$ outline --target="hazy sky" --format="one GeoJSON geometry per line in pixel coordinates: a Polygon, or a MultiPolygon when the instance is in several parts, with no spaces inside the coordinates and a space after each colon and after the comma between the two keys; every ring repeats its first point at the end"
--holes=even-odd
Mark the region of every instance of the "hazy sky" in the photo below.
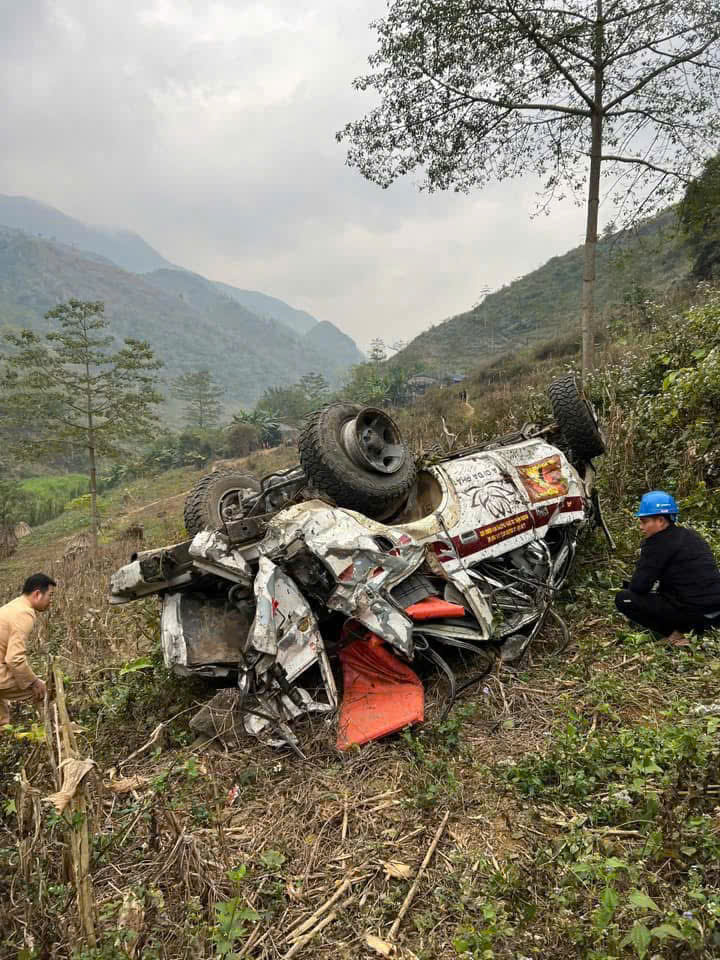
{"type": "Polygon", "coordinates": [[[376,43],[368,22],[384,13],[384,0],[121,0],[0,0],[0,193],[29,195],[82,220],[134,229],[171,261],[225,282],[270,293],[337,324],[365,347],[372,337],[407,338],[474,303],[485,285],[496,288],[582,241],[583,211],[568,204],[533,220],[534,184],[516,181],[467,196],[420,193],[409,180],[384,192],[345,166],[345,153],[333,135],[346,121],[360,117],[369,102],[350,88],[376,43]]]}

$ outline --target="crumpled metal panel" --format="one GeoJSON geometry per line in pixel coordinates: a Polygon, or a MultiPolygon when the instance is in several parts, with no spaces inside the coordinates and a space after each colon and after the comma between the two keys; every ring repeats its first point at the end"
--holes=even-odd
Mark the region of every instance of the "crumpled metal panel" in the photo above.
{"type": "Polygon", "coordinates": [[[460,567],[453,574],[451,584],[462,596],[470,609],[477,619],[482,632],[483,639],[488,639],[493,632],[493,613],[489,598],[483,591],[476,580],[464,569],[460,567]]]}
{"type": "Polygon", "coordinates": [[[248,562],[243,555],[241,548],[233,548],[226,536],[219,531],[203,530],[194,537],[189,549],[190,554],[197,566],[238,582],[250,584],[253,578],[252,570],[248,562]]]}
{"type": "Polygon", "coordinates": [[[297,740],[286,724],[304,713],[330,713],[336,708],[337,703],[322,703],[313,699],[305,689],[296,685],[294,688],[303,706],[294,703],[287,695],[262,695],[253,699],[243,716],[243,725],[248,734],[259,737],[270,728],[275,728],[283,737],[268,738],[266,742],[271,746],[291,745],[297,748],[297,740]],[[277,722],[273,725],[268,717],[274,718],[277,722]],[[255,708],[257,713],[251,712],[255,708]],[[266,716],[259,716],[260,712],[266,716]]]}
{"type": "Polygon", "coordinates": [[[161,628],[161,641],[165,665],[173,669],[187,666],[187,651],[181,619],[180,602],[182,596],[178,593],[164,595],[162,601],[161,628]]]}
{"type": "Polygon", "coordinates": [[[316,620],[309,605],[293,582],[279,567],[266,557],[261,557],[254,585],[256,604],[256,613],[248,638],[250,647],[268,656],[255,667],[256,674],[261,677],[276,662],[284,671],[288,681],[292,681],[315,662],[319,662],[329,700],[333,707],[337,705],[337,691],[322,637],[316,620]]]}
{"type": "Polygon", "coordinates": [[[161,639],[166,666],[173,667],[186,667],[207,676],[225,676],[229,671],[229,667],[237,665],[243,658],[252,616],[251,610],[247,604],[236,605],[228,602],[225,598],[189,592],[167,593],[163,598],[161,622],[161,639]]]}
{"type": "Polygon", "coordinates": [[[293,595],[297,594],[304,603],[298,592],[288,577],[284,576],[279,568],[265,557],[261,557],[254,583],[254,590],[256,602],[256,613],[249,637],[251,646],[257,650],[275,657],[278,651],[278,625],[275,621],[275,610],[283,607],[278,620],[285,621],[286,617],[284,611],[291,609],[293,595]]]}
{"type": "Polygon", "coordinates": [[[412,621],[390,600],[389,591],[418,568],[425,558],[425,548],[405,532],[365,518],[348,510],[331,507],[321,501],[308,501],[283,510],[270,522],[267,535],[260,548],[265,557],[279,557],[300,540],[330,570],[337,584],[327,601],[327,606],[359,621],[411,658],[413,650],[412,621]],[[386,540],[386,550],[376,537],[386,540]]]}

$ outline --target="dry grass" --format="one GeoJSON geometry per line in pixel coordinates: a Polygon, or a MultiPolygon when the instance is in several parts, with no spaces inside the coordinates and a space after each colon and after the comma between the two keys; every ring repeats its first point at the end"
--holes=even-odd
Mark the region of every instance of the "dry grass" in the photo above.
{"type": "MultiPolygon", "coordinates": [[[[299,732],[307,761],[248,742],[234,751],[190,742],[185,720],[208,691],[174,683],[158,668],[121,677],[118,665],[148,649],[152,638],[137,607],[111,612],[102,604],[83,627],[80,615],[103,571],[97,568],[76,571],[77,594],[59,603],[42,639],[57,650],[72,677],[67,690],[82,752],[98,761],[98,774],[89,785],[94,856],[92,878],[106,957],[113,957],[123,901],[131,893],[142,902],[144,914],[135,955],[168,958],[216,957],[216,908],[237,896],[261,916],[235,944],[240,955],[265,960],[286,955],[288,930],[312,914],[347,877],[353,881],[333,921],[300,954],[308,958],[372,956],[364,945],[368,932],[385,939],[411,881],[389,877],[384,865],[392,859],[416,871],[446,809],[451,821],[398,936],[399,957],[453,957],[456,931],[476,919],[494,884],[520,876],[539,903],[544,894],[535,873],[574,815],[573,807],[523,802],[498,779],[498,768],[543,750],[569,709],[585,714],[604,730],[603,702],[614,684],[623,723],[652,722],[666,711],[670,684],[641,676],[653,658],[628,655],[615,641],[612,621],[577,623],[581,646],[555,658],[552,631],[520,668],[498,667],[463,696],[448,723],[439,719],[446,692],[442,683],[431,676],[428,688],[428,724],[412,736],[391,738],[343,756],[331,749],[334,733],[328,721],[314,721],[299,732]],[[161,721],[168,723],[154,749],[124,763],[161,721]],[[119,796],[102,784],[114,777],[139,778],[134,791],[119,796]],[[72,635],[60,636],[69,623],[76,625],[72,635]]],[[[4,920],[6,942],[0,957],[10,960],[24,944],[42,945],[40,956],[68,957],[77,938],[75,903],[66,873],[67,828],[35,805],[20,824],[10,815],[0,831],[0,848],[22,850],[22,871],[15,855],[4,920]]],[[[518,930],[496,957],[537,956],[568,958],[578,955],[547,915],[518,930]]],[[[44,745],[18,741],[4,761],[23,766],[37,798],[52,790],[44,745]]],[[[698,677],[693,693],[708,696],[710,677],[698,677]]],[[[3,784],[5,802],[13,796],[13,785],[3,784]]]]}
{"type": "MultiPolygon", "coordinates": [[[[351,876],[353,885],[336,919],[301,954],[307,957],[366,955],[365,934],[386,935],[410,883],[389,877],[383,865],[393,859],[416,871],[444,810],[450,810],[450,826],[422,882],[420,893],[399,937],[409,956],[452,956],[451,940],[462,915],[461,891],[479,860],[510,864],[525,854],[518,824],[526,815],[488,784],[488,764],[541,746],[550,726],[558,689],[536,689],[500,666],[471,690],[460,721],[440,722],[446,688],[431,676],[426,700],[430,723],[420,738],[391,739],[342,756],[333,751],[334,732],[330,721],[312,721],[300,732],[307,762],[248,741],[232,753],[219,746],[188,743],[187,717],[210,691],[169,680],[160,669],[121,676],[122,664],[151,650],[155,642],[153,602],[114,609],[107,606],[103,587],[121,552],[108,548],[97,562],[55,568],[65,586],[37,639],[36,660],[55,652],[69,677],[67,692],[82,752],[98,762],[98,774],[89,785],[95,857],[91,873],[101,929],[114,938],[123,899],[133,890],[145,905],[140,943],[162,958],[211,956],[215,907],[237,894],[261,915],[243,955],[264,958],[283,956],[290,946],[285,932],[330,897],[340,881],[351,876]],[[161,720],[168,725],[156,749],[125,763],[161,720]],[[137,789],[119,796],[102,783],[112,777],[139,777],[137,789]],[[230,878],[241,865],[248,872],[236,891],[230,878]]],[[[67,957],[78,934],[72,891],[66,872],[67,829],[36,806],[19,825],[11,816],[0,833],[0,848],[22,843],[23,875],[12,882],[22,894],[12,896],[4,919],[8,940],[2,959],[28,943],[42,944],[47,956],[67,957]]],[[[35,798],[52,791],[44,745],[21,740],[13,746],[13,762],[24,767],[35,798]]],[[[7,781],[2,789],[6,802],[14,793],[7,781]]]]}
{"type": "MultiPolygon", "coordinates": [[[[591,954],[570,933],[584,924],[592,938],[601,889],[583,880],[585,900],[566,910],[557,898],[572,877],[569,837],[589,863],[610,856],[638,864],[634,883],[651,891],[664,910],[685,908],[681,892],[662,893],[660,879],[681,870],[669,859],[646,862],[648,839],[637,829],[591,827],[577,840],[578,802],[570,795],[533,801],[509,784],[511,766],[542,755],[571,722],[582,729],[581,753],[615,731],[659,727],[680,702],[714,697],[717,645],[669,655],[642,639],[629,650],[619,641],[607,586],[623,574],[619,561],[609,561],[597,540],[585,548],[575,590],[565,597],[565,613],[573,627],[573,645],[558,657],[559,633],[548,627],[523,663],[512,668],[500,664],[463,694],[446,720],[442,716],[447,690],[439,677],[427,674],[427,723],[416,730],[342,755],[335,752],[332,721],[315,719],[298,730],[307,760],[245,740],[235,749],[193,740],[187,718],[214,693],[206,686],[169,677],[157,659],[157,608],[153,600],[111,609],[106,600],[107,577],[129,552],[127,543],[107,543],[97,561],[62,562],[63,540],[24,545],[5,573],[5,597],[22,569],[46,566],[62,583],[54,610],[38,632],[34,656],[38,664],[55,654],[68,675],[68,700],[82,753],[98,762],[97,774],[88,783],[93,851],[91,870],[101,942],[97,952],[83,951],[67,860],[70,825],[50,815],[39,799],[53,789],[45,743],[8,737],[0,747],[1,797],[6,814],[0,825],[0,958],[51,958],[178,960],[230,956],[275,960],[290,952],[289,932],[329,899],[346,879],[352,882],[331,911],[335,917],[297,954],[303,959],[375,957],[365,943],[368,933],[385,939],[445,811],[450,821],[397,936],[396,958],[455,958],[458,930],[479,930],[475,957],[572,959],[591,954]],[[225,953],[219,935],[224,906],[234,903],[238,912],[255,910],[225,953]],[[141,919],[132,930],[122,903],[138,901],[141,919]],[[407,879],[389,876],[385,866],[391,860],[409,866],[407,879]],[[130,793],[113,792],[112,781],[137,777],[130,793]],[[13,778],[22,768],[31,787],[20,796],[13,778]],[[150,749],[128,760],[163,724],[150,749]],[[488,906],[513,922],[488,920],[488,906]],[[124,672],[139,657],[147,657],[150,665],[124,672]]],[[[469,417],[451,390],[400,416],[417,446],[439,441],[439,415],[461,444],[481,429],[485,417],[497,417],[503,430],[519,424],[508,390],[500,384],[469,399],[476,415],[469,417]]],[[[167,542],[180,523],[182,476],[138,494],[117,521],[147,517],[151,543],[167,542]]],[[[285,451],[253,454],[246,464],[257,475],[285,466],[285,451]]],[[[627,453],[621,420],[610,424],[611,462],[621,465],[627,453]]],[[[682,945],[659,948],[659,958],[712,957],[682,945]]],[[[23,708],[19,730],[31,733],[31,712],[23,708]]],[[[460,676],[473,675],[478,665],[456,662],[460,676]]],[[[598,804],[608,790],[600,783],[598,804]]]]}

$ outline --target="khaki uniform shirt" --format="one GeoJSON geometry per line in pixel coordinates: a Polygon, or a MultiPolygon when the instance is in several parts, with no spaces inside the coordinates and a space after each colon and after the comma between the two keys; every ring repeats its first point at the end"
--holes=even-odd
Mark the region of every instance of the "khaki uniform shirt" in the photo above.
{"type": "Polygon", "coordinates": [[[0,690],[14,689],[23,690],[29,687],[37,677],[27,662],[26,644],[35,623],[36,613],[25,596],[21,595],[0,608],[0,690]]]}

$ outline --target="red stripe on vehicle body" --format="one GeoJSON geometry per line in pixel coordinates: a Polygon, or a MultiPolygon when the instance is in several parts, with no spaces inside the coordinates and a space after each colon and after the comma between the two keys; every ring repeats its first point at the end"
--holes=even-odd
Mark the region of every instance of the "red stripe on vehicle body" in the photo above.
{"type": "Polygon", "coordinates": [[[470,556],[487,548],[531,530],[548,525],[555,512],[566,513],[583,511],[583,498],[579,496],[568,497],[560,504],[537,507],[531,511],[526,511],[451,537],[454,549],[445,541],[433,541],[429,546],[442,562],[448,562],[459,557],[470,556]]]}

